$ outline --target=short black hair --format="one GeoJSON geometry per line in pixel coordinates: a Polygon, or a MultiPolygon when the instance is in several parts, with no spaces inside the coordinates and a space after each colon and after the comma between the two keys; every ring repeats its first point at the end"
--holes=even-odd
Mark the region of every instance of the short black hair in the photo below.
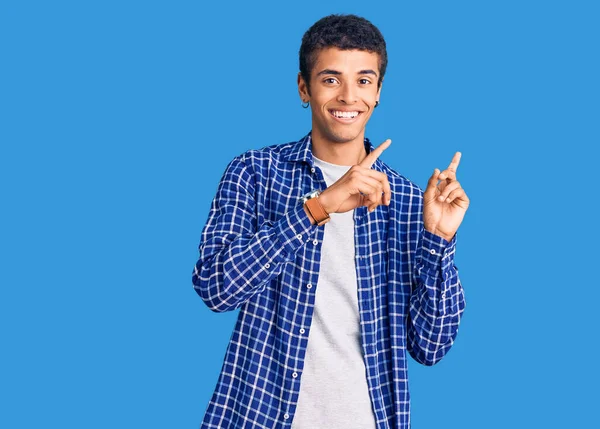
{"type": "Polygon", "coordinates": [[[344,50],[361,50],[379,54],[379,74],[378,87],[380,86],[387,67],[387,54],[385,41],[379,29],[366,19],[352,14],[344,15],[334,14],[322,18],[311,26],[303,36],[299,54],[299,60],[300,72],[310,93],[310,75],[315,63],[318,52],[324,48],[335,47],[344,50]]]}

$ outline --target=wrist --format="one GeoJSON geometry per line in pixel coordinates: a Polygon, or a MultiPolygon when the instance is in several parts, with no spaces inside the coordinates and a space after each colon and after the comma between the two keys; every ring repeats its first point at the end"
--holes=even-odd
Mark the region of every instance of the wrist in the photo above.
{"type": "Polygon", "coordinates": [[[455,234],[450,235],[446,233],[444,233],[440,231],[435,228],[431,228],[425,227],[424,229],[435,235],[440,237],[444,239],[449,242],[452,240],[455,234]]]}
{"type": "Polygon", "coordinates": [[[320,193],[317,189],[307,194],[302,197],[303,207],[305,211],[311,220],[311,223],[316,225],[321,226],[328,222],[330,219],[329,213],[324,209],[321,203],[321,199],[319,197],[320,193]]]}
{"type": "MultiPolygon", "coordinates": [[[[321,205],[327,214],[331,214],[333,210],[329,208],[328,203],[328,198],[326,194],[324,196],[324,193],[320,193],[318,197],[321,205]]],[[[327,191],[322,191],[325,192],[327,191]]]]}

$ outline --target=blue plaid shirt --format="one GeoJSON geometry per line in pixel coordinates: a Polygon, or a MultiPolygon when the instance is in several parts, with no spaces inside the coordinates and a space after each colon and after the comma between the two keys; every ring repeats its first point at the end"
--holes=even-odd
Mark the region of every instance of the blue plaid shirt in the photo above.
{"type": "MultiPolygon", "coordinates": [[[[200,255],[193,274],[194,288],[211,310],[218,312],[240,309],[215,391],[205,413],[201,428],[291,428],[298,399],[305,355],[314,307],[324,228],[310,224],[299,197],[313,190],[327,188],[322,173],[313,163],[310,133],[299,141],[249,151],[233,159],[222,177],[201,237],[200,255]]],[[[410,428],[410,403],[407,368],[407,352],[423,365],[433,365],[447,353],[456,337],[465,302],[454,259],[456,236],[450,242],[425,230],[422,219],[422,190],[378,159],[372,168],[388,175],[393,197],[389,206],[379,206],[370,214],[365,206],[355,209],[355,259],[362,345],[371,402],[379,429],[410,428]]],[[[367,153],[374,149],[365,138],[367,153]]]]}

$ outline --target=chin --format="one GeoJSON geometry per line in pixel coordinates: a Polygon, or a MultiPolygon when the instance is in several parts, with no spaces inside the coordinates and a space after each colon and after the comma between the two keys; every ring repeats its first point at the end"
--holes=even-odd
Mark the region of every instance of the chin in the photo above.
{"type": "MultiPolygon", "coordinates": [[[[347,131],[347,132],[338,133],[334,132],[329,132],[326,134],[329,140],[336,143],[345,143],[353,141],[359,137],[361,133],[360,131],[358,132],[351,132],[347,131]]],[[[365,130],[360,130],[363,131],[365,130]]]]}
{"type": "Polygon", "coordinates": [[[337,143],[342,144],[351,142],[355,140],[358,136],[351,137],[333,136],[330,140],[335,143],[337,143]]]}

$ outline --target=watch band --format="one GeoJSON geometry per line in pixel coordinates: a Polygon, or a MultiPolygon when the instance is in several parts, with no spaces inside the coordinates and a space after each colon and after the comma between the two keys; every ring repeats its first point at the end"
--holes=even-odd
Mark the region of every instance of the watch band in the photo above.
{"type": "Polygon", "coordinates": [[[322,226],[330,220],[330,216],[324,209],[318,199],[318,195],[316,197],[308,199],[305,201],[304,205],[307,209],[317,224],[318,226],[322,226]]]}

